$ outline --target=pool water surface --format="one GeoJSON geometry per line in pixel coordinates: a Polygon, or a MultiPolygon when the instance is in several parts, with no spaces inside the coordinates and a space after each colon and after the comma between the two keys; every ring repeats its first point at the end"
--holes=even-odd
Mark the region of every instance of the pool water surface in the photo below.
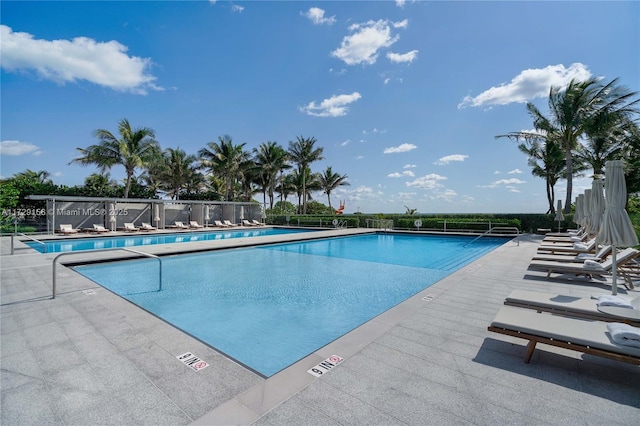
{"type": "Polygon", "coordinates": [[[375,234],[164,257],[162,291],[158,291],[158,262],[153,260],[124,261],[74,267],[78,272],[165,320],[260,374],[269,377],[412,296],[506,242],[504,238],[483,238],[465,246],[474,238],[449,236],[415,236],[396,234],[375,234]]]}

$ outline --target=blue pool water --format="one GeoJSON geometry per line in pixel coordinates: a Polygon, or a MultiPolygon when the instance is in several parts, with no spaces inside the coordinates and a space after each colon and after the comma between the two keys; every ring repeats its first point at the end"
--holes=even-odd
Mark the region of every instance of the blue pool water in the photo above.
{"type": "MultiPolygon", "coordinates": [[[[258,229],[226,230],[207,232],[200,231],[191,233],[167,234],[139,234],[127,236],[113,237],[91,237],[76,239],[53,240],[45,241],[46,247],[46,253],[90,250],[121,247],[191,242],[217,240],[232,238],[266,236],[304,232],[313,232],[313,230],[308,230],[277,228],[260,228],[258,229]]],[[[28,241],[24,243],[41,252],[45,252],[45,247],[41,244],[32,241],[28,241]]]]}
{"type": "Polygon", "coordinates": [[[158,262],[154,260],[140,260],[80,266],[75,268],[80,273],[192,335],[266,377],[272,375],[433,284],[451,273],[503,244],[507,240],[500,238],[484,238],[465,246],[473,237],[392,235],[376,234],[174,256],[163,258],[163,289],[158,291],[158,262]]]}

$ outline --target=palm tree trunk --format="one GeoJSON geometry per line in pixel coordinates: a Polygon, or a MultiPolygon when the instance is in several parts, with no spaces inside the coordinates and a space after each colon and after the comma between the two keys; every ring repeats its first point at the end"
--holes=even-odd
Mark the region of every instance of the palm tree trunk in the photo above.
{"type": "Polygon", "coordinates": [[[564,213],[571,213],[572,184],[572,177],[573,173],[572,168],[572,151],[570,148],[566,150],[566,172],[567,188],[565,204],[564,209],[564,213]]]}

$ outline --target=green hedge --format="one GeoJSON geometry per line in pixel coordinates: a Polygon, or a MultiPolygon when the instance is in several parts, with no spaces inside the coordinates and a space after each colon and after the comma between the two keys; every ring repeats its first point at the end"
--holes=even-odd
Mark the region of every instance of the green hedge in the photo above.
{"type": "MultiPolygon", "coordinates": [[[[442,230],[446,219],[448,229],[452,230],[456,229],[464,231],[469,230],[487,230],[489,221],[494,226],[518,227],[521,231],[534,233],[540,228],[558,230],[558,222],[554,221],[555,215],[547,214],[515,214],[440,214],[434,215],[374,214],[357,214],[337,216],[329,215],[291,215],[289,224],[296,226],[300,218],[300,226],[320,226],[333,227],[332,221],[336,219],[347,222],[348,227],[367,227],[367,219],[380,220],[392,220],[394,229],[415,229],[414,222],[419,218],[422,222],[421,229],[430,230],[442,230]]],[[[578,226],[572,220],[574,214],[568,214],[560,224],[563,231],[569,228],[575,228],[578,226]]],[[[267,224],[280,225],[287,225],[286,216],[271,216],[267,218],[267,224]]]]}

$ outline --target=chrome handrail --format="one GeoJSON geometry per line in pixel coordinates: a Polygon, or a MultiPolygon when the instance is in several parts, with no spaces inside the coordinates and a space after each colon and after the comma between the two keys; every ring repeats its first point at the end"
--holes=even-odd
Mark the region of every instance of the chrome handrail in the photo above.
{"type": "Polygon", "coordinates": [[[43,242],[23,233],[19,232],[15,232],[11,234],[11,255],[14,255],[14,236],[16,235],[20,235],[25,237],[35,242],[43,245],[44,249],[43,248],[43,253],[46,253],[46,243],[43,242]]]}
{"type": "Polygon", "coordinates": [[[86,254],[88,253],[103,252],[119,250],[123,250],[151,258],[156,258],[159,262],[159,286],[158,291],[162,291],[162,259],[158,256],[151,254],[142,252],[132,249],[124,247],[115,247],[117,248],[112,248],[91,250],[90,252],[70,252],[62,253],[56,256],[53,261],[53,265],[52,272],[53,276],[52,283],[52,299],[55,299],[56,293],[56,270],[57,260],[61,257],[68,255],[86,254]]]}
{"type": "Polygon", "coordinates": [[[516,237],[515,237],[519,247],[519,238],[520,232],[518,228],[516,227],[493,227],[483,233],[472,240],[464,244],[463,247],[466,247],[467,245],[472,243],[486,235],[490,234],[497,230],[500,231],[515,231],[516,237]]]}

